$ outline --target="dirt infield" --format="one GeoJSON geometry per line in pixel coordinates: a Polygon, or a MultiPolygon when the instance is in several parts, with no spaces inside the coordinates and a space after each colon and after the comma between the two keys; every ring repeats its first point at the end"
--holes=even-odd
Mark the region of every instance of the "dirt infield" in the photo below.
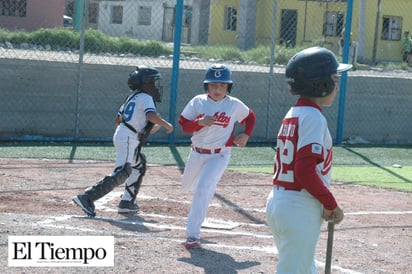
{"type": "MultiPolygon", "coordinates": [[[[125,216],[117,213],[117,205],[123,188],[119,187],[96,203],[97,218],[92,219],[85,217],[82,211],[71,202],[72,197],[111,171],[112,162],[47,160],[43,159],[0,159],[0,210],[1,260],[0,273],[275,273],[277,254],[265,217],[265,202],[270,189],[271,176],[266,174],[239,173],[227,171],[219,185],[208,214],[210,220],[202,230],[202,249],[188,252],[181,244],[185,237],[185,227],[191,196],[180,189],[180,171],[177,167],[149,166],[138,200],[141,210],[137,215],[125,216]],[[8,267],[8,239],[9,235],[115,235],[115,268],[67,267],[54,268],[50,267],[8,267]]],[[[336,227],[332,266],[333,273],[410,273],[412,253],[412,194],[347,184],[334,183],[332,189],[346,212],[345,220],[336,227]]],[[[324,223],[316,254],[319,273],[324,272],[327,232],[324,223]]]]}

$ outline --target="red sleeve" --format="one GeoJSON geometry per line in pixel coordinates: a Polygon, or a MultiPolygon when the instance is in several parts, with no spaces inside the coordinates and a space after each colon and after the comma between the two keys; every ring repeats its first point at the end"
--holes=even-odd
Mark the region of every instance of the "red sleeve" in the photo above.
{"type": "Polygon", "coordinates": [[[196,118],[196,119],[192,121],[187,119],[181,115],[179,118],[179,121],[178,121],[182,128],[183,132],[189,133],[200,130],[203,127],[198,124],[199,118],[196,118]]]}
{"type": "Polygon", "coordinates": [[[305,157],[296,159],[295,168],[295,180],[312,195],[322,203],[326,209],[331,210],[335,209],[337,207],[337,203],[333,195],[329,190],[323,183],[319,177],[316,172],[316,166],[318,163],[318,159],[315,157],[305,157]]]}
{"type": "Polygon", "coordinates": [[[244,133],[248,135],[250,137],[252,134],[253,130],[255,126],[256,121],[256,117],[252,109],[249,109],[249,114],[246,118],[242,120],[240,124],[245,127],[244,133]]]}
{"type": "MultiPolygon", "coordinates": [[[[249,113],[247,117],[243,119],[240,123],[245,128],[243,132],[246,134],[250,137],[253,131],[255,124],[256,118],[254,113],[252,109],[249,109],[249,113]]],[[[233,130],[230,137],[226,143],[225,146],[229,147],[233,146],[233,142],[235,137],[234,134],[235,129],[233,129],[233,130]]]]}

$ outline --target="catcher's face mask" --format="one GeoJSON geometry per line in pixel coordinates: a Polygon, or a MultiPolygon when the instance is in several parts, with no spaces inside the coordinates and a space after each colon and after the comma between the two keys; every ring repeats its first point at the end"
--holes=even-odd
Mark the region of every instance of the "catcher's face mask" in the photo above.
{"type": "Polygon", "coordinates": [[[159,77],[155,77],[153,78],[149,78],[143,79],[143,84],[141,90],[152,96],[155,102],[161,102],[163,90],[161,83],[161,78],[159,77]]]}

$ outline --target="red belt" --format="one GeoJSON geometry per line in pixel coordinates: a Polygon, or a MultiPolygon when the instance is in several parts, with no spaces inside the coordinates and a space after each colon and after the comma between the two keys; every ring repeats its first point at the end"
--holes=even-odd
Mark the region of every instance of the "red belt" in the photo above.
{"type": "Polygon", "coordinates": [[[193,150],[201,154],[216,154],[221,152],[221,148],[213,149],[212,150],[208,149],[206,149],[192,146],[193,150]]]}
{"type": "Polygon", "coordinates": [[[302,190],[300,189],[296,189],[284,187],[279,185],[275,185],[277,190],[282,190],[282,189],[286,191],[296,191],[300,192],[302,190]]]}

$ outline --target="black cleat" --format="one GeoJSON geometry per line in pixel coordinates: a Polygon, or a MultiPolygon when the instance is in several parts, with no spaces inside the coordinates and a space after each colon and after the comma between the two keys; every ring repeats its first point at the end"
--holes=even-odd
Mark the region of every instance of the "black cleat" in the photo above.
{"type": "Polygon", "coordinates": [[[90,217],[95,217],[96,215],[95,211],[94,210],[94,203],[89,198],[86,194],[82,194],[75,196],[72,200],[77,206],[81,207],[82,210],[90,217]]]}
{"type": "Polygon", "coordinates": [[[119,213],[134,213],[139,211],[140,209],[138,205],[131,202],[132,201],[121,200],[118,207],[119,207],[118,212],[119,213]]]}

